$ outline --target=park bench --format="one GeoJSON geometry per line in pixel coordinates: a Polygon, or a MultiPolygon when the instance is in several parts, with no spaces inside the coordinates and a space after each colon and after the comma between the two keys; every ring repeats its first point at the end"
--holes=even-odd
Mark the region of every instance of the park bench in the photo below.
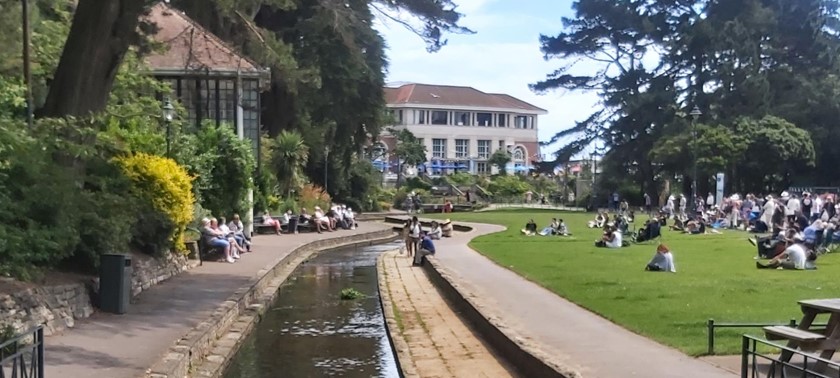
{"type": "Polygon", "coordinates": [[[189,228],[189,230],[198,234],[199,236],[196,241],[198,249],[197,256],[201,265],[203,265],[203,261],[208,260],[208,256],[209,257],[213,255],[219,255],[220,258],[223,253],[223,249],[218,247],[212,247],[207,245],[203,237],[202,238],[200,230],[193,228],[189,228]]]}

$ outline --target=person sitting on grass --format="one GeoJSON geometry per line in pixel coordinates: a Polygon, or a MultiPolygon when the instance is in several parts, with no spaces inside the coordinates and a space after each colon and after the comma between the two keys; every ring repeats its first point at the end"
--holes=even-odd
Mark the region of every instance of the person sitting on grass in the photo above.
{"type": "Polygon", "coordinates": [[[568,228],[563,219],[559,219],[558,223],[558,227],[556,229],[556,234],[562,236],[570,236],[571,234],[568,229],[568,228]]]}
{"type": "Polygon", "coordinates": [[[545,227],[539,234],[542,236],[552,235],[555,233],[558,226],[557,219],[552,217],[552,221],[549,226],[545,227]]]}
{"type": "Polygon", "coordinates": [[[599,211],[594,221],[589,221],[588,223],[588,227],[591,228],[598,228],[600,229],[605,227],[609,221],[609,217],[605,212],[599,211]]]}
{"type": "Polygon", "coordinates": [[[683,233],[686,233],[694,235],[701,234],[706,234],[706,226],[705,222],[701,219],[697,220],[692,220],[686,223],[683,233]]]}
{"type": "Polygon", "coordinates": [[[424,264],[426,260],[426,255],[434,255],[436,251],[433,243],[430,237],[424,232],[422,235],[419,245],[418,250],[415,254],[413,265],[420,266],[424,264]]]}
{"type": "Polygon", "coordinates": [[[639,231],[636,237],[636,242],[642,242],[650,240],[657,238],[661,236],[661,228],[660,221],[655,218],[647,220],[645,224],[639,231]]]}
{"type": "Polygon", "coordinates": [[[646,265],[645,270],[647,271],[676,273],[676,270],[673,256],[668,247],[663,244],[659,244],[653,257],[650,262],[646,265]]]}
{"type": "Polygon", "coordinates": [[[804,244],[804,240],[798,235],[793,244],[789,245],[783,252],[766,264],[762,264],[757,261],[755,266],[759,269],[776,269],[780,268],[786,270],[812,270],[816,269],[815,260],[816,262],[816,253],[808,251],[804,244]]]}
{"type": "Polygon", "coordinates": [[[207,218],[202,218],[201,236],[202,240],[208,248],[218,248],[222,250],[225,261],[229,263],[234,263],[236,260],[232,258],[230,251],[231,251],[231,245],[227,239],[211,226],[211,220],[207,218]]]}
{"type": "Polygon", "coordinates": [[[521,230],[522,234],[526,235],[527,236],[532,236],[536,235],[537,230],[537,226],[534,220],[530,219],[528,223],[526,223],[525,228],[521,230]]]}
{"type": "Polygon", "coordinates": [[[613,226],[607,226],[601,240],[596,241],[595,244],[596,247],[608,248],[612,249],[616,248],[620,248],[623,246],[622,241],[622,235],[621,231],[617,229],[613,226]]]}

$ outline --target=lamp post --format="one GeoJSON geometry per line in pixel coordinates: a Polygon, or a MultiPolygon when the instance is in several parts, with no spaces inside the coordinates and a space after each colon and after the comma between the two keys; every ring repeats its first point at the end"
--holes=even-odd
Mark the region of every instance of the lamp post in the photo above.
{"type": "Polygon", "coordinates": [[[330,149],[328,145],[326,148],[325,146],[324,175],[324,191],[328,193],[328,159],[330,151],[330,149]]]}
{"type": "Polygon", "coordinates": [[[26,103],[27,108],[26,113],[27,124],[29,128],[33,128],[33,120],[34,102],[32,92],[31,76],[30,47],[29,5],[29,0],[21,0],[22,14],[22,46],[23,68],[23,72],[26,91],[26,103]]]}
{"type": "Polygon", "coordinates": [[[171,158],[171,123],[175,116],[175,109],[170,100],[166,98],[162,107],[162,115],[166,128],[166,154],[167,158],[171,158]]]}
{"type": "Polygon", "coordinates": [[[696,125],[697,121],[702,114],[702,113],[698,106],[695,106],[689,114],[692,118],[692,128],[693,146],[692,150],[693,158],[692,190],[691,204],[693,216],[696,216],[697,212],[697,161],[698,157],[697,148],[697,138],[696,125]]]}

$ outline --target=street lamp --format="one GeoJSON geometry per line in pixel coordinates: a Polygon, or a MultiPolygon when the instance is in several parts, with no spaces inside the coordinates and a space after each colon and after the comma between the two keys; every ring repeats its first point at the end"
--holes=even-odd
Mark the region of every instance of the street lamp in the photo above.
{"type": "Polygon", "coordinates": [[[166,126],[166,154],[167,158],[171,158],[171,124],[175,116],[175,109],[171,102],[169,98],[166,98],[162,107],[162,115],[164,122],[166,126]]]}
{"type": "Polygon", "coordinates": [[[324,191],[328,193],[328,159],[330,151],[329,145],[325,147],[324,169],[324,191]]]}
{"type": "Polygon", "coordinates": [[[692,118],[693,151],[692,150],[693,158],[692,190],[692,212],[695,217],[697,214],[697,162],[698,158],[697,147],[697,138],[696,125],[697,121],[702,114],[701,110],[695,105],[691,112],[689,114],[692,118]]]}

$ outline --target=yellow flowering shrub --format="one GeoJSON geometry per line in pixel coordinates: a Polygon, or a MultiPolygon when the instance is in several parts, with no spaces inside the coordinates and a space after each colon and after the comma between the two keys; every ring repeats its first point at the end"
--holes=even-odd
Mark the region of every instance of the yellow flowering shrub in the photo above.
{"type": "Polygon", "coordinates": [[[135,196],[147,203],[157,212],[165,217],[171,229],[167,237],[171,247],[180,252],[184,252],[183,235],[188,224],[192,221],[195,201],[193,193],[192,183],[193,179],[184,168],[171,159],[142,153],[116,158],[124,174],[132,183],[135,196]]]}

